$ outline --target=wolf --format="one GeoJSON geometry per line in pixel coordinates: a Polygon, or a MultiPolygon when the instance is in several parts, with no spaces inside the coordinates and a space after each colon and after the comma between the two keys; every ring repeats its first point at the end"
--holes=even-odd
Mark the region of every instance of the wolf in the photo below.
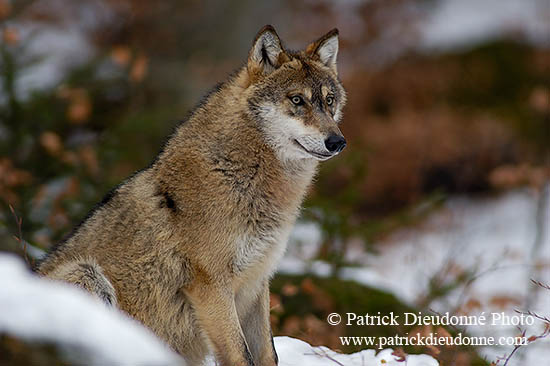
{"type": "Polygon", "coordinates": [[[335,156],[345,147],[346,141],[338,126],[347,97],[337,74],[338,30],[332,30],[299,52],[286,50],[274,28],[268,25],[261,29],[255,38],[246,63],[208,96],[175,131],[149,167],[136,173],[111,191],[104,199],[66,239],[53,248],[37,268],[38,273],[49,278],[77,285],[111,305],[117,307],[148,327],[192,365],[200,365],[208,354],[213,354],[222,366],[272,366],[278,364],[269,321],[269,282],[285,250],[289,234],[320,162],[335,156]]]}

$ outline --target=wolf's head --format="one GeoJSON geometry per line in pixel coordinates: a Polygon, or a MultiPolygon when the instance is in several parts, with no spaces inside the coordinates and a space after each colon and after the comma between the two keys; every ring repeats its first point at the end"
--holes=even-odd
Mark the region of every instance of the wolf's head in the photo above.
{"type": "Polygon", "coordinates": [[[346,141],[338,127],[346,97],[345,92],[337,76],[338,31],[334,29],[307,47],[305,51],[295,52],[285,50],[273,27],[265,26],[257,35],[250,51],[247,65],[250,93],[248,100],[248,107],[255,119],[259,121],[260,127],[268,143],[282,160],[309,159],[326,160],[338,154],[346,146],[346,141]]]}

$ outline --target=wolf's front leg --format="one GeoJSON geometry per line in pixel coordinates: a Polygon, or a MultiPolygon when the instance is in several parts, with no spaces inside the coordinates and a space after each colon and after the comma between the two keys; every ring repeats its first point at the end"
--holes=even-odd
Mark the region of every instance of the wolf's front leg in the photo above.
{"type": "Polygon", "coordinates": [[[252,305],[245,314],[240,314],[240,319],[242,328],[256,366],[274,366],[278,364],[278,357],[274,347],[270,323],[269,284],[267,280],[263,284],[258,296],[254,301],[252,305]]]}
{"type": "Polygon", "coordinates": [[[186,291],[187,295],[191,301],[196,318],[202,330],[208,338],[213,346],[216,358],[222,366],[255,366],[238,319],[234,298],[234,294],[229,284],[214,284],[210,283],[193,286],[193,288],[186,291]]]}

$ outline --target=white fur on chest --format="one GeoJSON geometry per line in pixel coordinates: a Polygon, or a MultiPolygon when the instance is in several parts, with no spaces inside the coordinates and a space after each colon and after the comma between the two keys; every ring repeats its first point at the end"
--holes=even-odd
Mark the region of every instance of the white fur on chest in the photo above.
{"type": "Polygon", "coordinates": [[[256,282],[261,282],[271,276],[275,270],[286,249],[289,234],[293,225],[289,223],[282,227],[267,233],[252,235],[244,235],[238,240],[237,247],[237,251],[233,263],[234,272],[236,277],[234,286],[236,291],[243,286],[249,286],[256,282]]]}

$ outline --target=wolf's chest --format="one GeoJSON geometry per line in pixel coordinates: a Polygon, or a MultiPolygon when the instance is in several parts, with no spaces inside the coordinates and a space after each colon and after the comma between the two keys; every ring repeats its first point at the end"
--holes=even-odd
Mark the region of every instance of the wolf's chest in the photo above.
{"type": "Polygon", "coordinates": [[[236,276],[244,281],[249,278],[254,279],[265,278],[271,276],[280,260],[285,252],[288,238],[292,226],[290,223],[267,232],[259,233],[255,233],[251,235],[243,235],[237,241],[237,250],[232,262],[232,271],[236,276]]]}

